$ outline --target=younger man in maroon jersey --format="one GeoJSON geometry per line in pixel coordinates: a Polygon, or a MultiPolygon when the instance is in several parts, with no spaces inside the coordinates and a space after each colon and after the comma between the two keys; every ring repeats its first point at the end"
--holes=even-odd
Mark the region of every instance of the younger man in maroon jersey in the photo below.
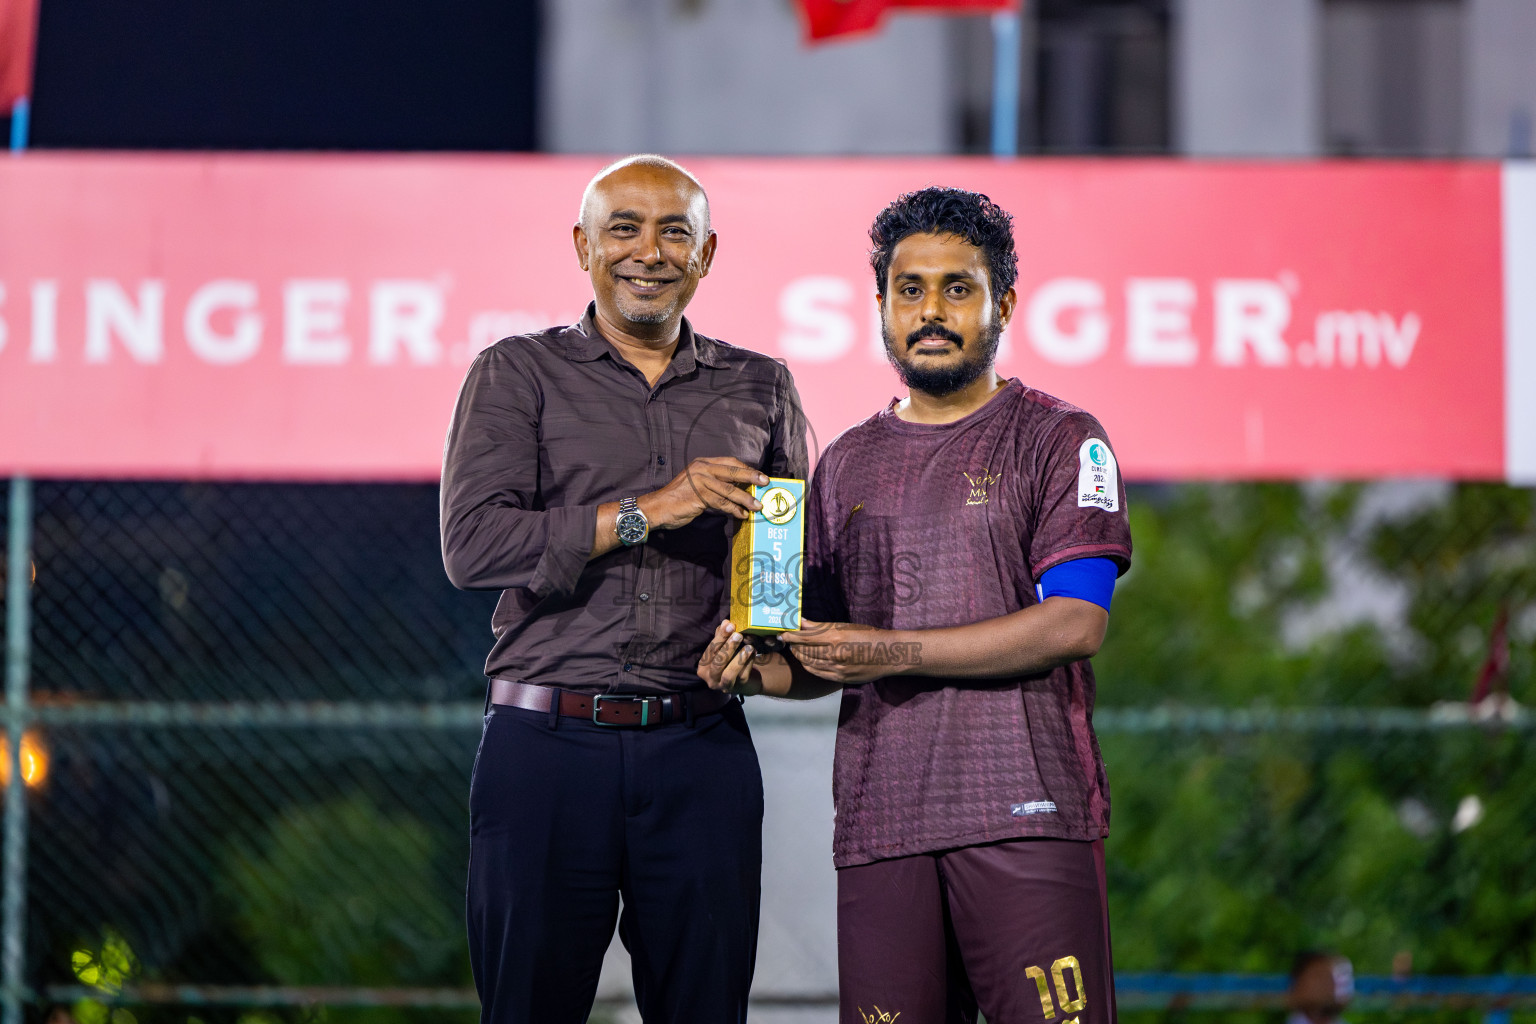
{"type": "Polygon", "coordinates": [[[783,634],[792,656],[755,657],[730,622],[722,623],[698,671],[712,687],[809,699],[843,687],[834,775],[841,1021],[973,1022],[979,1005],[989,1024],[1115,1021],[1102,841],[1108,830],[1109,792],[1091,720],[1096,687],[1088,660],[1103,642],[1114,579],[1129,565],[1131,545],[1117,463],[1101,425],[1087,412],[993,372],[998,340],[1015,307],[1016,262],[1010,216],[981,194],[933,187],[899,197],[874,222],[872,259],[888,355],[910,394],[841,434],[824,452],[807,497],[806,619],[799,633],[783,634]]]}

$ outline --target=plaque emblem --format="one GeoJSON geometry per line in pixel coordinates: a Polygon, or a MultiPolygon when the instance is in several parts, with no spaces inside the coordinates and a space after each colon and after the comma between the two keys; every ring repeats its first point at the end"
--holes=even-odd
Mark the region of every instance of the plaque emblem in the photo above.
{"type": "Polygon", "coordinates": [[[797,505],[796,499],[789,489],[782,486],[774,486],[767,490],[761,499],[763,506],[762,513],[767,520],[776,525],[782,525],[794,517],[797,505]]]}

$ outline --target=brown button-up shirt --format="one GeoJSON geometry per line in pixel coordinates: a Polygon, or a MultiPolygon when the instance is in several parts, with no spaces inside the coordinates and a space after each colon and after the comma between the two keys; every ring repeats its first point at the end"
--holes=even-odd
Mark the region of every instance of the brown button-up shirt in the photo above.
{"type": "Polygon", "coordinates": [[[492,623],[495,642],[487,662],[486,675],[586,692],[669,692],[703,687],[694,670],[717,623],[728,614],[728,545],[736,521],[709,511],[679,530],[652,531],[646,544],[618,548],[590,561],[598,505],[660,489],[697,457],[732,456],[773,476],[807,476],[806,421],[789,371],[769,357],[696,334],[685,318],[672,362],[653,386],[597,332],[591,305],[579,324],[502,340],[479,355],[471,367],[458,399],[446,444],[441,489],[441,528],[444,563],[452,583],[463,589],[503,589],[492,623]]]}

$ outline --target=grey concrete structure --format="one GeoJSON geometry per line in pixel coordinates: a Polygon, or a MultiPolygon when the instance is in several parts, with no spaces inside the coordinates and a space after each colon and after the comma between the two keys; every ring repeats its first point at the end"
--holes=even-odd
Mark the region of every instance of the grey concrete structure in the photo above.
{"type": "Polygon", "coordinates": [[[1174,8],[1173,130],[1176,149],[1188,155],[1222,157],[1303,157],[1317,154],[1321,140],[1321,0],[1178,0],[1174,8]]]}
{"type": "Polygon", "coordinates": [[[1464,78],[1464,11],[1461,4],[1445,0],[1384,4],[1370,0],[1333,0],[1324,7],[1324,148],[1329,155],[1455,156],[1462,151],[1462,98],[1464,78]]]}
{"type": "Polygon", "coordinates": [[[1464,152],[1468,155],[1489,157],[1536,156],[1536,3],[1531,0],[1464,0],[1467,23],[1465,27],[1466,65],[1464,152]]]}
{"type": "Polygon", "coordinates": [[[803,47],[799,20],[789,0],[561,0],[546,4],[541,119],[542,148],[553,152],[706,154],[940,154],[952,151],[957,143],[954,52],[945,18],[904,14],[890,17],[881,33],[859,39],[803,47]]]}

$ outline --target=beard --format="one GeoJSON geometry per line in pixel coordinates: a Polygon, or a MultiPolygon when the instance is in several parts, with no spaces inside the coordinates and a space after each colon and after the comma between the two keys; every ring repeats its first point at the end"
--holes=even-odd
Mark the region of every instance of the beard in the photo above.
{"type": "Polygon", "coordinates": [[[665,305],[648,304],[630,299],[616,303],[621,314],[628,322],[636,324],[660,324],[666,322],[673,314],[678,304],[674,301],[665,305]]]}
{"type": "Polygon", "coordinates": [[[935,361],[921,352],[905,361],[897,355],[897,343],[882,312],[882,332],[887,356],[905,387],[935,397],[944,397],[964,389],[992,369],[1001,337],[1002,329],[995,315],[971,343],[967,343],[960,335],[937,324],[928,324],[910,333],[905,340],[904,347],[908,353],[919,340],[930,337],[947,339],[960,348],[961,360],[944,365],[928,365],[935,361]]]}

